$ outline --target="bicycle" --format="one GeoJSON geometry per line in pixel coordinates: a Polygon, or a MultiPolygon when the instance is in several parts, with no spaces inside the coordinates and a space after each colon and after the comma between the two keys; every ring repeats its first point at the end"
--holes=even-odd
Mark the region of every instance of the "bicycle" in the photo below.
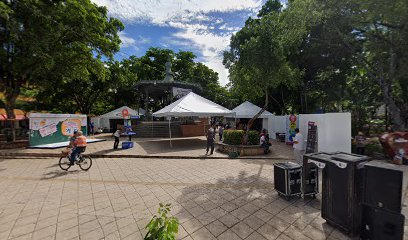
{"type": "MultiPolygon", "coordinates": [[[[77,158],[78,160],[73,163],[79,165],[80,169],[85,170],[83,171],[88,171],[92,165],[92,158],[89,156],[83,156],[80,152],[77,156],[77,158]]],[[[59,165],[62,170],[68,171],[68,170],[73,164],[71,166],[70,162],[71,156],[70,152],[67,152],[67,155],[61,157],[59,161],[59,165]]]]}

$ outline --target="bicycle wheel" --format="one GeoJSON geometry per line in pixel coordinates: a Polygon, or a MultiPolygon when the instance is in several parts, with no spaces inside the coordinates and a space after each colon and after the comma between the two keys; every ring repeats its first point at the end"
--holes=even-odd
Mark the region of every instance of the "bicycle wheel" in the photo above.
{"type": "Polygon", "coordinates": [[[92,165],[92,158],[89,156],[81,156],[79,161],[78,164],[81,169],[85,171],[89,170],[92,165]]]}
{"type": "Polygon", "coordinates": [[[69,156],[65,156],[61,157],[59,161],[59,165],[61,169],[66,171],[72,166],[68,163],[70,163],[70,161],[68,157],[69,156]]]}

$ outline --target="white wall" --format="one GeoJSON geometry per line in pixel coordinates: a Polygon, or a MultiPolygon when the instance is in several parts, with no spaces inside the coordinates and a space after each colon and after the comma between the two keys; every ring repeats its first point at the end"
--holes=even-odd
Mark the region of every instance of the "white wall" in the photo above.
{"type": "Polygon", "coordinates": [[[267,123],[268,129],[267,127],[270,137],[270,138],[275,139],[276,137],[276,133],[278,132],[285,133],[286,129],[286,120],[287,116],[272,116],[268,118],[268,125],[267,123]]]}
{"type": "Polygon", "coordinates": [[[262,129],[267,129],[269,133],[269,127],[268,118],[262,118],[262,129]]]}
{"type": "Polygon", "coordinates": [[[307,125],[309,121],[313,121],[317,126],[318,143],[318,147],[317,151],[330,152],[340,151],[345,152],[351,153],[351,113],[328,113],[324,114],[299,114],[299,127],[300,131],[303,135],[305,140],[307,139],[307,125]]]}
{"type": "Polygon", "coordinates": [[[98,117],[92,117],[90,121],[94,123],[94,127],[95,131],[101,126],[100,120],[102,119],[98,117]]]}

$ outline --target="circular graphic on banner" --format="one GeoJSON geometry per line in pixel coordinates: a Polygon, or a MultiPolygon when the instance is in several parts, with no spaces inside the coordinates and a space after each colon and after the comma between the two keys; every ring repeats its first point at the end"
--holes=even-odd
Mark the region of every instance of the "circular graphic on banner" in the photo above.
{"type": "Polygon", "coordinates": [[[296,122],[297,118],[295,115],[291,115],[289,118],[290,122],[296,122]]]}
{"type": "Polygon", "coordinates": [[[63,121],[61,125],[61,131],[63,135],[67,136],[71,136],[75,130],[81,130],[81,120],[77,119],[68,119],[64,121],[63,121]]]}
{"type": "Polygon", "coordinates": [[[129,114],[129,113],[127,109],[123,109],[122,111],[122,115],[125,119],[129,114]]]}

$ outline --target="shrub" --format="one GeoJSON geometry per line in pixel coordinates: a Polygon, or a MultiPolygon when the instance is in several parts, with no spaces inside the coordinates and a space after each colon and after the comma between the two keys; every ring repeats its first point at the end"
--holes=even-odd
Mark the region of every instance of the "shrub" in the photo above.
{"type": "Polygon", "coordinates": [[[225,130],[223,134],[224,141],[222,141],[226,144],[233,145],[239,145],[242,143],[242,139],[244,135],[244,131],[242,130],[225,130]]]}
{"type": "Polygon", "coordinates": [[[384,155],[384,151],[382,146],[380,144],[370,143],[365,146],[365,155],[373,157],[384,155]]]}
{"type": "Polygon", "coordinates": [[[250,130],[252,131],[249,131],[248,138],[248,144],[251,145],[259,145],[259,132],[254,130],[250,130]]]}
{"type": "Polygon", "coordinates": [[[161,202],[158,211],[158,216],[155,215],[147,225],[145,228],[149,230],[144,238],[146,240],[172,240],[176,239],[176,236],[178,232],[178,227],[179,223],[177,218],[173,217],[166,216],[170,213],[170,204],[163,205],[161,202]]]}

